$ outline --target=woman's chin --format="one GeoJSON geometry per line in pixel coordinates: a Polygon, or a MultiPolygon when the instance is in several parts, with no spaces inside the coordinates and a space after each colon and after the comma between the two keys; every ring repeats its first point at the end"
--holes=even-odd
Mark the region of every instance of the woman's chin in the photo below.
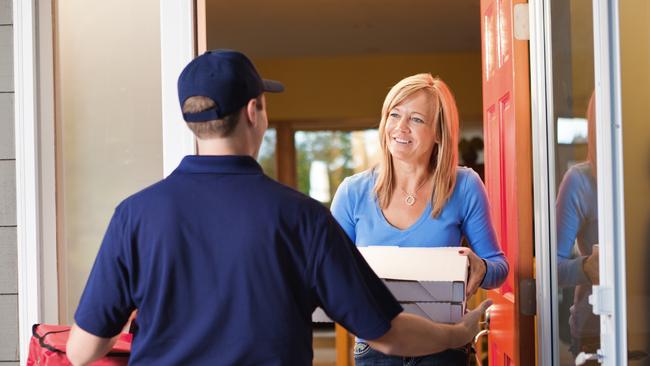
{"type": "Polygon", "coordinates": [[[394,161],[413,163],[415,163],[417,160],[413,154],[407,151],[396,151],[391,151],[391,155],[394,161]]]}

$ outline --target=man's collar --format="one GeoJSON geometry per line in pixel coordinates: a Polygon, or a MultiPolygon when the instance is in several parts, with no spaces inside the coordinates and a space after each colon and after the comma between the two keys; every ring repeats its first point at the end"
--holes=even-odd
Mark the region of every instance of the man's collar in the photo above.
{"type": "Polygon", "coordinates": [[[179,165],[172,174],[177,173],[185,174],[190,173],[203,174],[207,173],[222,174],[263,174],[263,170],[256,160],[250,156],[228,155],[217,156],[211,155],[189,155],[184,157],[179,165]]]}

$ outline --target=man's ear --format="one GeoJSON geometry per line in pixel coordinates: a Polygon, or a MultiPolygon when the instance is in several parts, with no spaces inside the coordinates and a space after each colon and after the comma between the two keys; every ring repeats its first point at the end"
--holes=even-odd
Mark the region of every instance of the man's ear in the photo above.
{"type": "Polygon", "coordinates": [[[257,109],[257,99],[253,98],[254,99],[250,99],[246,106],[246,113],[248,121],[252,126],[256,126],[257,122],[257,115],[259,112],[257,109]]]}

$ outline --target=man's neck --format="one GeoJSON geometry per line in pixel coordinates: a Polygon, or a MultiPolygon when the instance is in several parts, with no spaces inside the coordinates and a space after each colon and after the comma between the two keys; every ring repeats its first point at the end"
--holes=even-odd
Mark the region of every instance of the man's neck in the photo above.
{"type": "Polygon", "coordinates": [[[253,156],[254,153],[246,142],[236,138],[220,138],[216,139],[197,139],[197,155],[244,155],[253,156]]]}

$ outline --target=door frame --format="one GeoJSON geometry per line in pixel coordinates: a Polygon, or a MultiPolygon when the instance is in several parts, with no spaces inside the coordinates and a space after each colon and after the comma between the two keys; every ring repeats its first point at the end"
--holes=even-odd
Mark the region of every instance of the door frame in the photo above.
{"type": "Polygon", "coordinates": [[[14,0],[12,4],[13,13],[14,115],[16,162],[16,201],[19,345],[20,360],[23,365],[27,357],[32,324],[41,322],[58,323],[58,291],[56,229],[56,186],[55,171],[54,92],[53,1],[39,0],[24,1],[14,0]]]}
{"type": "Polygon", "coordinates": [[[163,177],[168,176],[178,165],[184,156],[195,153],[195,140],[190,130],[182,123],[183,119],[178,103],[177,80],[179,75],[187,63],[195,57],[197,49],[195,32],[196,26],[196,13],[201,7],[196,5],[205,4],[200,0],[183,1],[173,0],[160,0],[161,72],[162,114],[162,127],[163,177]]]}
{"type": "Polygon", "coordinates": [[[604,366],[627,365],[627,303],[625,238],[622,115],[620,60],[619,6],[617,0],[593,0],[594,52],[596,114],[606,118],[596,118],[596,129],[597,169],[599,173],[597,177],[599,212],[599,225],[598,229],[601,255],[599,256],[600,284],[593,287],[593,294],[590,298],[595,314],[600,315],[601,327],[601,348],[598,355],[604,366]]]}
{"type": "Polygon", "coordinates": [[[557,293],[557,279],[553,278],[557,271],[557,261],[552,259],[557,254],[557,250],[549,244],[555,241],[555,222],[554,207],[555,187],[548,182],[555,182],[555,170],[550,168],[550,163],[554,161],[555,151],[551,139],[554,135],[553,124],[547,123],[547,116],[553,116],[552,104],[547,102],[553,100],[552,89],[548,84],[552,69],[552,64],[546,60],[552,60],[550,44],[550,9],[542,0],[529,0],[530,36],[531,118],[532,130],[532,140],[540,142],[533,145],[533,172],[535,253],[536,303],[536,320],[537,364],[542,365],[558,364],[558,344],[552,340],[558,339],[558,331],[554,326],[558,321],[557,306],[554,301],[557,293]]]}

